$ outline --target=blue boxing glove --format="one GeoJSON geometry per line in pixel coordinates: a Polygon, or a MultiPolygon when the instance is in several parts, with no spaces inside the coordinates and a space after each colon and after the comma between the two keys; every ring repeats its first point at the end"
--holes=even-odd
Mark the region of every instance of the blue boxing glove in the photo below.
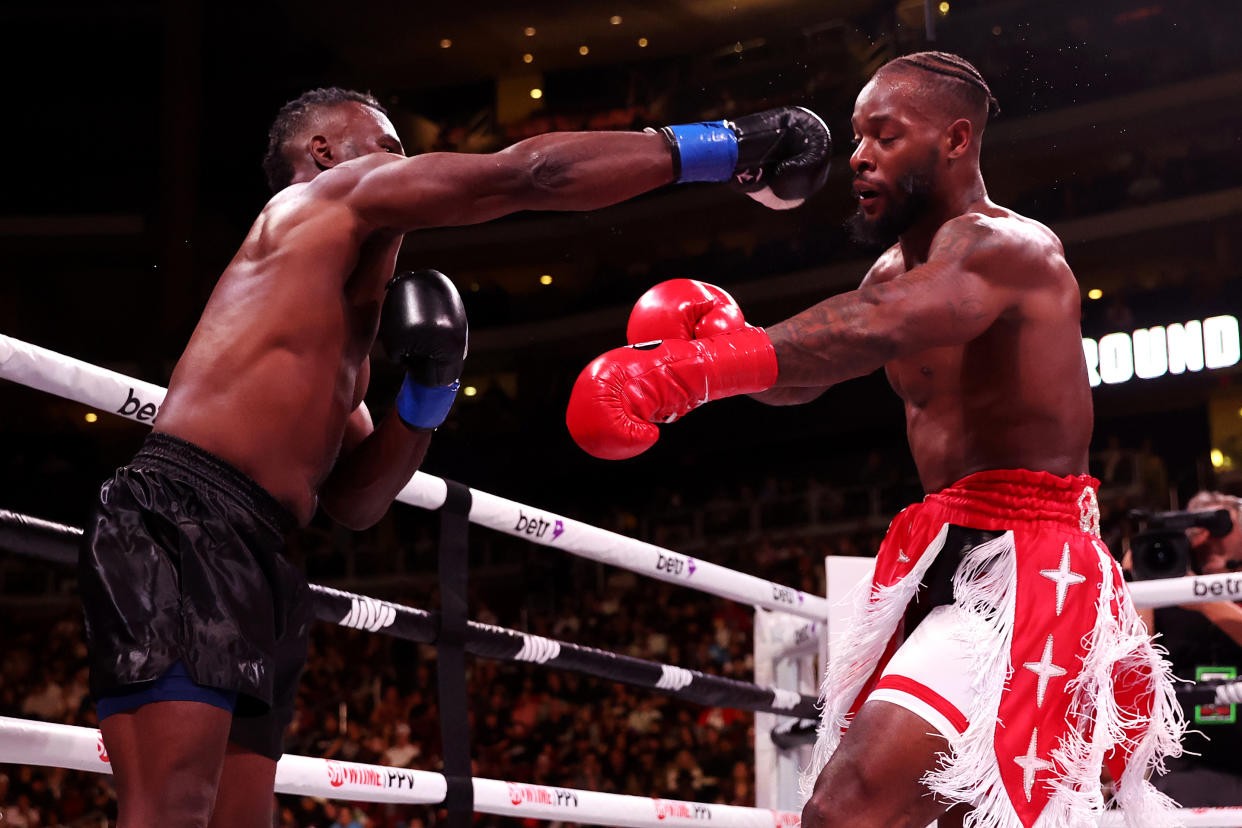
{"type": "Polygon", "coordinates": [[[447,277],[433,269],[399,274],[390,281],[387,296],[382,310],[379,336],[390,356],[406,368],[406,376],[395,403],[399,416],[410,427],[422,430],[433,430],[445,420],[455,399],[467,351],[468,327],[463,303],[455,287],[447,277]]]}
{"type": "Polygon", "coordinates": [[[803,107],[782,107],[731,120],[671,126],[660,129],[672,147],[675,179],[679,182],[704,181],[729,181],[752,198],[773,209],[786,209],[798,206],[822,187],[827,179],[832,148],[830,132],[818,115],[803,107]]]}

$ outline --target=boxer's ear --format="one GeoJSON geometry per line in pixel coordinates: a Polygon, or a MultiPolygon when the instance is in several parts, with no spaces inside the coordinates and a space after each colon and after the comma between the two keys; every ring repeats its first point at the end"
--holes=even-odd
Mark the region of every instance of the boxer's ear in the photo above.
{"type": "Polygon", "coordinates": [[[973,124],[966,118],[958,118],[947,127],[945,133],[946,157],[955,160],[966,155],[974,136],[973,124]]]}
{"type": "Polygon", "coordinates": [[[334,156],[331,144],[324,135],[313,135],[308,142],[308,151],[311,157],[320,169],[328,169],[336,165],[337,161],[334,156]]]}

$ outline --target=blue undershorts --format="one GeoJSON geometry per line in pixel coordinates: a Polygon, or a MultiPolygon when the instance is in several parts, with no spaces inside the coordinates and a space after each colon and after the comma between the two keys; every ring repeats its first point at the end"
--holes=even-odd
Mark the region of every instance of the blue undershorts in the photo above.
{"type": "Polygon", "coordinates": [[[237,692],[223,690],[194,683],[182,662],[177,660],[155,681],[119,689],[100,698],[97,703],[97,716],[100,721],[114,714],[129,711],[150,703],[169,701],[191,701],[209,704],[231,712],[235,709],[238,697],[237,692]]]}

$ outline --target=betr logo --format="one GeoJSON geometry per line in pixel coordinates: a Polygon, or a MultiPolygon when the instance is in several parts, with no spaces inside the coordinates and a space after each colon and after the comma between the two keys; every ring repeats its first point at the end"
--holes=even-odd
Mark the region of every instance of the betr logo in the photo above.
{"type": "Polygon", "coordinates": [[[1197,578],[1193,582],[1193,594],[1198,597],[1211,596],[1237,596],[1242,593],[1242,583],[1235,579],[1230,578],[1223,581],[1216,581],[1209,584],[1201,582],[1197,578]]]}
{"type": "Polygon", "coordinates": [[[784,586],[773,584],[773,600],[792,605],[796,603],[794,591],[784,586]]]}
{"type": "Polygon", "coordinates": [[[541,540],[550,528],[553,532],[551,540],[555,541],[564,531],[563,521],[559,520],[555,521],[555,525],[551,522],[538,515],[528,517],[519,509],[519,516],[514,528],[515,532],[529,535],[541,540]]]}
{"type": "Polygon", "coordinates": [[[154,420],[158,410],[157,406],[153,403],[144,403],[137,397],[134,388],[129,388],[126,402],[115,412],[123,416],[131,417],[141,422],[150,422],[154,420]]]}
{"type": "Polygon", "coordinates": [[[680,559],[660,553],[658,559],[656,567],[657,571],[665,571],[674,576],[680,576],[686,566],[686,562],[680,559]]]}

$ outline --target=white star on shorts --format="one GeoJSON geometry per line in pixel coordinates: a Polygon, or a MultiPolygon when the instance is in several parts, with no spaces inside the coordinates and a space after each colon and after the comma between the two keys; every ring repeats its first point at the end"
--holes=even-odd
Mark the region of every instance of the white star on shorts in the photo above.
{"type": "Polygon", "coordinates": [[[1057,617],[1061,615],[1069,586],[1080,584],[1086,580],[1085,576],[1072,571],[1070,567],[1070,554],[1068,543],[1065,543],[1062,555],[1058,569],[1048,569],[1040,570],[1041,575],[1057,584],[1057,598],[1056,611],[1057,617]]]}
{"type": "Polygon", "coordinates": [[[1054,766],[1051,761],[1038,758],[1036,750],[1038,728],[1035,728],[1032,733],[1028,751],[1025,755],[1013,758],[1015,762],[1023,769],[1023,781],[1025,794],[1027,801],[1031,802],[1031,796],[1036,774],[1041,771],[1051,770],[1054,766]]]}
{"type": "Polygon", "coordinates": [[[1037,662],[1027,662],[1022,666],[1039,676],[1037,688],[1037,707],[1041,707],[1045,696],[1049,679],[1053,677],[1059,677],[1065,675],[1067,670],[1052,663],[1053,647],[1053,635],[1048,635],[1041,660],[1037,662]]]}

